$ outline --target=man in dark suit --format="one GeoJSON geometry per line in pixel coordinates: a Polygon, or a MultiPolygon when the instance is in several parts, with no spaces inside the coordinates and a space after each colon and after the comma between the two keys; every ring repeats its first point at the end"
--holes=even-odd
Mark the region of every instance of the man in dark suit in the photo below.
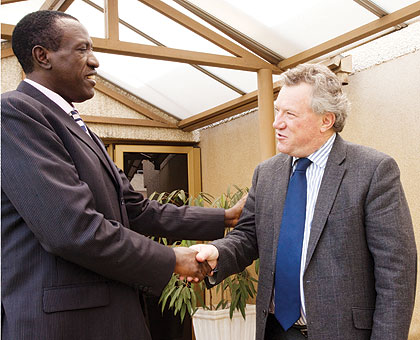
{"type": "Polygon", "coordinates": [[[414,304],[416,275],[416,249],[411,218],[401,183],[398,166],[392,158],[375,150],[344,141],[338,133],[343,129],[349,105],[338,78],[324,66],[305,64],[285,72],[281,77],[282,87],[275,104],[276,117],[274,123],[279,154],[259,165],[255,171],[248,199],[237,227],[223,239],[215,241],[212,245],[193,246],[199,252],[197,260],[207,259],[216,272],[211,281],[217,283],[227,276],[241,271],[255,259],[260,257],[260,266],[257,302],[257,340],[267,339],[360,340],[407,339],[414,304]]]}
{"type": "Polygon", "coordinates": [[[12,37],[13,49],[27,76],[16,91],[3,94],[1,99],[2,109],[1,141],[2,151],[2,186],[1,191],[2,227],[2,339],[56,340],[61,339],[118,339],[131,340],[150,339],[139,300],[139,292],[159,294],[174,272],[201,280],[211,268],[196,261],[194,251],[188,248],[169,248],[157,243],[142,235],[162,236],[179,239],[213,239],[223,236],[224,225],[234,225],[239,217],[241,206],[230,210],[164,205],[145,199],[131,187],[126,177],[112,162],[98,137],[89,130],[74,110],[72,102],[82,102],[94,96],[96,68],[100,65],[92,52],[92,42],[86,30],[75,18],[61,12],[39,11],[28,15],[17,24],[12,37]]]}

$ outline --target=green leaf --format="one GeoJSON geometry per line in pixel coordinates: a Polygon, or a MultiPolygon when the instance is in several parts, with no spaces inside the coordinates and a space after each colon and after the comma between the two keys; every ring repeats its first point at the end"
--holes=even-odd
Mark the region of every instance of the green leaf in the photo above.
{"type": "Polygon", "coordinates": [[[166,193],[164,192],[160,194],[156,200],[161,203],[162,203],[162,200],[166,193]]]}
{"type": "Polygon", "coordinates": [[[183,202],[185,203],[187,200],[187,198],[184,190],[180,190],[179,194],[178,194],[182,201],[183,202]]]}
{"type": "Polygon", "coordinates": [[[167,202],[171,202],[172,198],[178,193],[178,190],[174,190],[176,191],[173,191],[169,194],[167,198],[167,202]]]}
{"type": "Polygon", "coordinates": [[[163,298],[162,303],[162,313],[163,313],[167,300],[171,295],[176,288],[177,287],[173,287],[168,293],[164,294],[162,294],[161,299],[163,298]]]}
{"type": "Polygon", "coordinates": [[[181,322],[183,322],[185,315],[186,310],[186,306],[184,303],[181,308],[180,316],[181,318],[181,322]]]}
{"type": "Polygon", "coordinates": [[[177,287],[177,290],[176,290],[174,295],[171,296],[171,301],[169,307],[170,308],[172,308],[174,304],[177,300],[177,299],[181,292],[182,288],[183,287],[177,287]]]}
{"type": "Polygon", "coordinates": [[[197,305],[197,300],[196,293],[193,288],[191,291],[191,299],[192,309],[195,309],[197,305]]]}
{"type": "Polygon", "coordinates": [[[200,294],[196,294],[198,295],[194,295],[198,300],[200,305],[205,307],[205,302],[203,296],[200,294]]]}
{"type": "Polygon", "coordinates": [[[255,271],[258,276],[259,273],[260,263],[260,259],[258,258],[255,262],[255,271]]]}
{"type": "Polygon", "coordinates": [[[240,311],[241,313],[243,318],[246,319],[245,312],[245,305],[241,304],[239,305],[240,311]]]}

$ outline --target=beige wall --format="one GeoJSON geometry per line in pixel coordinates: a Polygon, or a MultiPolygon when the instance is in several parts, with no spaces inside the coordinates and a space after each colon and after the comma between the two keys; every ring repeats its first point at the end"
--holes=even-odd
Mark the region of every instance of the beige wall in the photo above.
{"type": "Polygon", "coordinates": [[[216,197],[225,192],[229,186],[236,185],[240,187],[250,187],[252,178],[253,170],[260,161],[258,131],[258,115],[256,111],[239,118],[223,123],[211,128],[204,129],[200,131],[200,142],[202,166],[202,190],[216,197]]]}
{"type": "MultiPolygon", "coordinates": [[[[420,159],[420,51],[418,51],[351,75],[349,84],[345,89],[352,103],[352,112],[342,135],[345,139],[361,144],[373,147],[394,157],[400,166],[402,180],[411,211],[417,241],[420,245],[420,184],[419,178],[420,159]]],[[[200,144],[202,151],[202,172],[203,190],[216,196],[225,191],[228,185],[250,186],[254,167],[259,163],[258,146],[258,125],[257,113],[253,113],[226,123],[201,131],[200,144]]],[[[410,340],[420,339],[420,286],[417,291],[417,301],[410,334],[410,340]]]]}

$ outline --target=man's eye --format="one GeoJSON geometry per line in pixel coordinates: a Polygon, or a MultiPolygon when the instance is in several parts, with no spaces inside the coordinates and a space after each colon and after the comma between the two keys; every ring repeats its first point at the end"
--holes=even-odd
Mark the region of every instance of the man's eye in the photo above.
{"type": "Polygon", "coordinates": [[[287,115],[290,116],[296,116],[293,112],[287,111],[287,115]]]}

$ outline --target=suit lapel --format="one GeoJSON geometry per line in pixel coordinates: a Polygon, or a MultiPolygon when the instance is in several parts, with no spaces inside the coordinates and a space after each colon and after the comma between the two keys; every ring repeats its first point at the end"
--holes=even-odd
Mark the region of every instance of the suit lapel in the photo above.
{"type": "MultiPolygon", "coordinates": [[[[26,94],[32,97],[50,109],[54,113],[59,116],[61,122],[69,129],[71,133],[81,141],[87,145],[98,157],[102,163],[113,179],[116,184],[119,184],[113,168],[107,160],[106,156],[107,154],[105,149],[100,147],[101,143],[100,141],[95,143],[94,139],[89,137],[73,119],[55,103],[37,89],[28,83],[22,81],[18,86],[17,90],[26,94]]],[[[95,135],[89,130],[91,136],[95,135]]]]}
{"type": "MultiPolygon", "coordinates": [[[[124,195],[123,190],[123,184],[117,168],[110,157],[109,156],[101,140],[88,128],[93,140],[94,140],[97,145],[102,151],[102,155],[103,155],[113,174],[113,177],[117,183],[118,195],[121,201],[120,203],[125,204],[123,199],[124,195]]],[[[126,209],[121,208],[120,211],[121,211],[123,224],[124,226],[129,227],[129,220],[126,209]]]]}
{"type": "Polygon", "coordinates": [[[305,267],[306,269],[311,259],[323,230],[335,199],[344,175],[346,170],[343,163],[346,155],[346,147],[341,137],[338,134],[335,141],[329,156],[319,191],[312,222],[305,267]]]}
{"type": "Polygon", "coordinates": [[[275,237],[273,237],[272,258],[274,259],[273,263],[275,263],[278,241],[283,212],[283,209],[287,192],[289,180],[290,179],[292,164],[292,157],[288,156],[287,157],[281,158],[278,166],[274,174],[275,178],[274,183],[274,189],[273,196],[276,200],[273,216],[273,226],[272,224],[273,231],[272,235],[275,237]]]}
{"type": "Polygon", "coordinates": [[[117,170],[117,168],[109,156],[101,140],[88,128],[90,134],[91,134],[92,138],[97,146],[101,149],[101,151],[100,155],[103,156],[103,162],[106,162],[113,175],[113,176],[116,181],[118,185],[120,197],[122,197],[122,187],[123,185],[119,174],[117,170]]]}
{"type": "Polygon", "coordinates": [[[74,119],[66,114],[67,118],[63,121],[64,123],[74,136],[81,140],[84,143],[95,153],[100,160],[103,165],[109,173],[116,184],[119,184],[112,166],[107,159],[107,153],[101,142],[89,128],[88,129],[91,136],[90,138],[86,133],[74,120],[74,119]]]}

